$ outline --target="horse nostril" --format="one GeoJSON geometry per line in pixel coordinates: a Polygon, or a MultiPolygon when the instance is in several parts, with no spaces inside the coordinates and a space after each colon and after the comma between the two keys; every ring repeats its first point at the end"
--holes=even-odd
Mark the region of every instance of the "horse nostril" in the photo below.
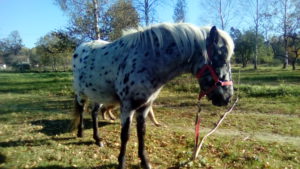
{"type": "Polygon", "coordinates": [[[222,82],[220,81],[219,81],[215,83],[215,86],[219,87],[222,86],[222,82]]]}

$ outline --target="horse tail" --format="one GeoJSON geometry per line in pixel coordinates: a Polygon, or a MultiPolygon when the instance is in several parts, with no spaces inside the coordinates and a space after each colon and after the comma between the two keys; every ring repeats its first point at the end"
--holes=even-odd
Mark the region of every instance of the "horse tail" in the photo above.
{"type": "Polygon", "coordinates": [[[82,116],[84,109],[85,101],[81,99],[78,95],[75,95],[74,100],[74,109],[72,113],[72,115],[71,130],[73,131],[78,128],[78,126],[80,123],[80,116],[82,116]]]}

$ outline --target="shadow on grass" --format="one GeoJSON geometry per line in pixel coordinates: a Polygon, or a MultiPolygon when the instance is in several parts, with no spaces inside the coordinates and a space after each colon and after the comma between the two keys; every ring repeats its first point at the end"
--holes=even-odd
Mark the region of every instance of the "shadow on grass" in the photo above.
{"type": "Polygon", "coordinates": [[[46,166],[38,167],[30,168],[33,169],[76,169],[76,167],[65,167],[57,165],[49,165],[51,166],[46,166]]]}
{"type": "MultiPolygon", "coordinates": [[[[67,119],[62,119],[64,120],[40,120],[32,121],[31,124],[34,125],[39,125],[44,127],[42,129],[37,132],[39,132],[43,133],[49,136],[53,136],[66,133],[71,132],[71,120],[67,119]]],[[[90,119],[84,119],[84,123],[85,129],[91,129],[92,127],[92,120],[90,119]]],[[[117,124],[118,123],[104,122],[102,121],[97,123],[99,127],[104,127],[104,126],[113,124],[117,124]]]]}
{"type": "MultiPolygon", "coordinates": [[[[17,112],[38,112],[42,111],[46,113],[60,112],[63,111],[70,111],[72,108],[72,100],[54,100],[56,101],[50,100],[42,100],[28,99],[28,100],[17,102],[14,100],[9,100],[1,105],[0,106],[1,110],[1,114],[7,114],[17,112]]],[[[41,98],[36,98],[39,99],[43,99],[41,98]]]]}
{"type": "MultiPolygon", "coordinates": [[[[12,141],[4,142],[0,142],[0,147],[10,147],[27,146],[38,146],[47,145],[51,145],[54,143],[50,141],[63,141],[67,140],[76,139],[76,137],[65,137],[63,138],[51,138],[47,139],[33,140],[22,140],[12,141]]],[[[1,160],[1,153],[0,155],[0,162],[1,160]]]]}
{"type": "Polygon", "coordinates": [[[77,141],[75,142],[66,143],[65,145],[79,145],[77,146],[86,145],[87,146],[95,144],[95,141],[78,141],[80,142],[77,141]]]}
{"type": "Polygon", "coordinates": [[[41,129],[36,132],[40,132],[49,136],[53,136],[70,132],[70,128],[71,120],[65,119],[61,120],[40,120],[32,121],[31,123],[32,125],[36,125],[43,126],[42,129],[41,129]]]}
{"type": "MultiPolygon", "coordinates": [[[[38,167],[30,168],[33,169],[77,169],[77,167],[65,167],[57,165],[49,165],[51,166],[46,166],[38,167]]],[[[118,164],[105,164],[107,165],[103,165],[91,168],[92,169],[116,169],[118,168],[118,164]]],[[[128,168],[133,169],[139,169],[141,168],[137,165],[131,165],[129,166],[128,167],[128,168]]]]}
{"type": "Polygon", "coordinates": [[[6,161],[6,156],[0,153],[0,164],[7,162],[6,161]]]}
{"type": "MultiPolygon", "coordinates": [[[[70,132],[69,127],[71,121],[66,119],[64,120],[42,120],[32,121],[31,124],[34,125],[40,125],[44,127],[41,130],[37,131],[45,134],[49,136],[53,136],[70,132]]],[[[35,140],[20,140],[16,141],[0,142],[0,147],[8,147],[27,146],[33,146],[50,145],[54,143],[50,141],[63,141],[67,140],[76,139],[76,137],[60,137],[58,138],[54,138],[35,140]]],[[[92,121],[89,119],[84,119],[85,129],[91,129],[92,127],[92,121]]],[[[82,145],[87,144],[85,145],[90,145],[94,144],[94,141],[87,141],[89,142],[71,143],[68,144],[75,144],[82,145]]],[[[116,123],[104,122],[100,122],[98,123],[99,127],[102,127],[107,125],[116,124],[118,123],[116,123]]],[[[0,153],[0,165],[1,163],[2,157],[0,153]]]]}
{"type": "MultiPolygon", "coordinates": [[[[107,164],[99,166],[92,168],[93,169],[117,169],[118,168],[118,164],[114,163],[116,164],[107,164]]],[[[142,168],[138,165],[127,165],[127,168],[132,169],[139,169],[142,168]]]]}
{"type": "Polygon", "coordinates": [[[175,169],[186,168],[183,166],[188,166],[186,165],[190,162],[188,161],[189,162],[179,163],[179,162],[174,164],[173,166],[166,168],[169,169],[175,169]]]}

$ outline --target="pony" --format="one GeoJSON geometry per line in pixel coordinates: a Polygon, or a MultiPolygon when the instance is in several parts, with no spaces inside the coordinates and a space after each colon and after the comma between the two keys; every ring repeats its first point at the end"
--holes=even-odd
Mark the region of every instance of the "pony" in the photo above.
{"type": "MultiPolygon", "coordinates": [[[[115,110],[118,105],[111,105],[109,106],[102,106],[101,109],[102,118],[105,120],[107,120],[106,114],[108,114],[110,120],[114,120],[117,118],[113,115],[112,110],[115,110]]],[[[152,106],[149,111],[149,112],[148,116],[153,124],[157,127],[161,127],[163,125],[161,124],[156,120],[154,112],[152,106]]],[[[96,144],[98,145],[97,142],[96,144]]]]}
{"type": "MultiPolygon", "coordinates": [[[[91,114],[93,121],[93,136],[95,140],[95,143],[100,146],[104,145],[100,142],[100,138],[98,134],[98,129],[96,124],[98,123],[98,117],[97,119],[98,113],[98,109],[100,109],[101,114],[103,119],[107,121],[107,115],[109,116],[110,120],[114,120],[117,118],[113,115],[112,110],[116,109],[117,105],[110,104],[110,105],[105,106],[100,103],[93,103],[91,114]],[[94,106],[99,107],[99,108],[94,108],[96,107],[94,106]]],[[[102,40],[93,40],[93,41],[82,43],[77,49],[77,50],[84,49],[88,51],[89,50],[93,50],[93,49],[101,47],[109,43],[111,43],[110,42],[102,40]]],[[[77,127],[78,131],[77,136],[82,138],[83,134],[83,125],[84,127],[83,120],[83,116],[79,116],[78,117],[76,113],[72,115],[74,116],[74,118],[72,124],[73,128],[77,127]]],[[[152,106],[149,113],[149,117],[153,124],[158,127],[162,125],[156,120],[152,106]]],[[[87,103],[88,103],[86,98],[84,105],[84,109],[87,110],[88,108],[87,103]]],[[[79,54],[78,58],[83,58],[84,56],[79,54]]],[[[79,91],[75,91],[76,94],[79,91]]],[[[126,33],[125,31],[124,34],[126,33]]],[[[82,113],[84,112],[79,112],[82,113]]]]}
{"type": "MultiPolygon", "coordinates": [[[[138,142],[138,154],[143,168],[150,169],[151,167],[145,148],[146,118],[152,105],[162,88],[167,82],[184,73],[191,73],[197,77],[200,88],[200,93],[199,97],[206,95],[213,105],[218,106],[224,106],[228,104],[233,94],[233,87],[231,73],[230,59],[233,53],[234,46],[232,38],[225,32],[214,27],[199,27],[186,23],[161,23],[129,33],[112,42],[100,47],[94,47],[91,51],[80,47],[74,52],[73,59],[74,87],[76,90],[75,107],[78,116],[82,116],[83,104],[87,97],[95,103],[100,103],[108,105],[113,104],[113,105],[120,104],[121,134],[121,144],[118,159],[120,169],[126,168],[125,157],[127,144],[130,134],[130,126],[135,113],[138,142]],[[77,57],[80,55],[84,57],[77,57]]],[[[99,108],[96,104],[93,111],[99,108]]]]}

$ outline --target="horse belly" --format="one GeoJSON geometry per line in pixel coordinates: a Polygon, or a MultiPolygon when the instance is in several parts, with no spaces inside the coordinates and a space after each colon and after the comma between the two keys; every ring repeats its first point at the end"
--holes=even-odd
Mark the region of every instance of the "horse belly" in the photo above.
{"type": "Polygon", "coordinates": [[[106,104],[118,104],[119,102],[118,96],[116,95],[114,89],[113,91],[113,87],[107,86],[101,86],[92,88],[87,88],[84,90],[85,95],[92,101],[97,103],[106,104]]]}

